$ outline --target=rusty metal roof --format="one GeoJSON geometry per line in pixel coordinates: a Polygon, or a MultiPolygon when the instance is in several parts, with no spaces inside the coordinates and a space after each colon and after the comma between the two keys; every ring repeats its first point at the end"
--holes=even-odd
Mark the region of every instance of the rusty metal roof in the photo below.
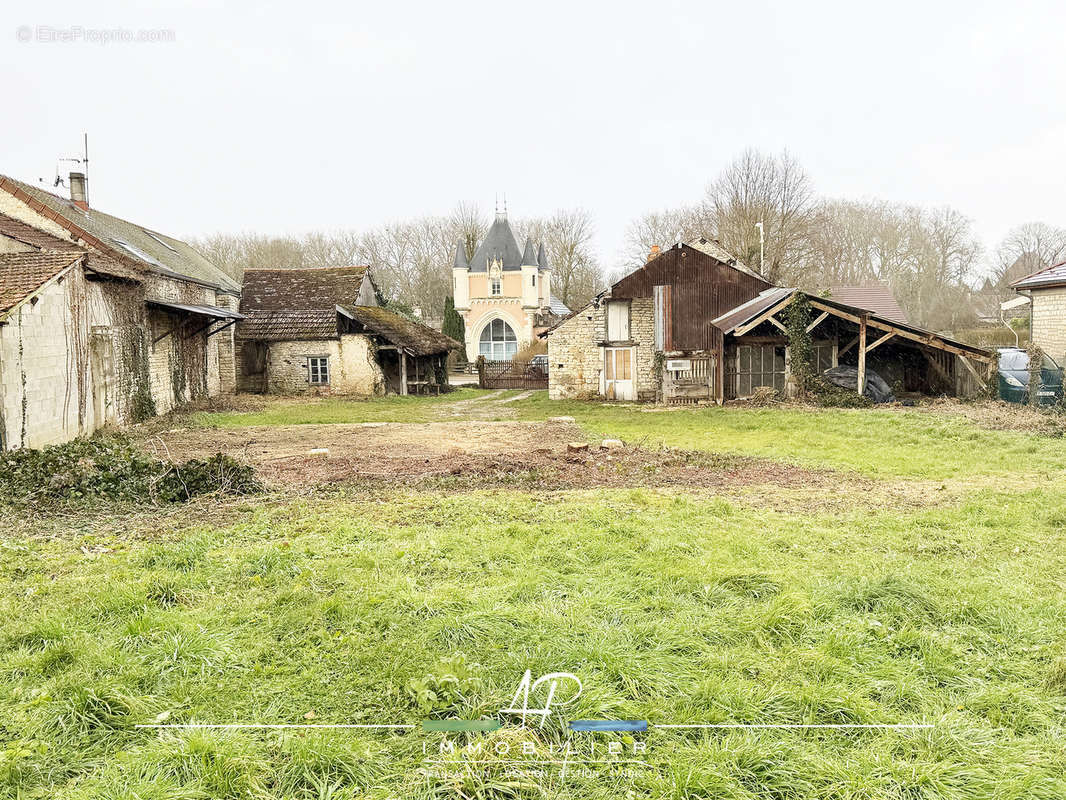
{"type": "Polygon", "coordinates": [[[724,334],[729,334],[746,324],[776,305],[788,300],[796,290],[792,288],[783,288],[775,287],[764,291],[754,298],[730,310],[712,321],[724,334]]]}

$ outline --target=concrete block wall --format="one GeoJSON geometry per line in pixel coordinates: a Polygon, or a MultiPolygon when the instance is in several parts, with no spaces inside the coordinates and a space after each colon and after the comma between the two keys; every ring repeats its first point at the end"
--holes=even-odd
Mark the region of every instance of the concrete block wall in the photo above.
{"type": "Polygon", "coordinates": [[[28,302],[19,307],[0,328],[0,409],[4,449],[31,447],[37,448],[65,441],[91,431],[94,419],[88,351],[89,330],[87,308],[76,318],[71,312],[72,294],[83,295],[84,283],[79,268],[75,268],[60,281],[54,282],[37,295],[36,302],[28,302]],[[78,377],[80,367],[86,392],[79,398],[78,377]]]}
{"type": "Polygon", "coordinates": [[[266,388],[268,392],[279,394],[336,394],[379,395],[384,393],[385,378],[376,360],[373,343],[366,335],[350,334],[333,340],[271,342],[268,347],[266,388]],[[324,356],[329,357],[330,381],[329,385],[311,385],[308,380],[307,357],[324,356]]]}
{"type": "Polygon", "coordinates": [[[1066,363],[1066,287],[1032,290],[1032,340],[1062,366],[1066,363]]]}

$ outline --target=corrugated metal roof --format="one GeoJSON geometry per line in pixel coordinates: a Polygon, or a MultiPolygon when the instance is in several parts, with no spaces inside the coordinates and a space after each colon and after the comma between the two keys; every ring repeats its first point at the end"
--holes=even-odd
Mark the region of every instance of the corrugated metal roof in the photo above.
{"type": "Polygon", "coordinates": [[[229,319],[238,320],[246,318],[242,314],[220,307],[173,303],[173,302],[149,299],[145,304],[169,310],[202,315],[219,319],[229,319]]]}
{"type": "Polygon", "coordinates": [[[0,187],[17,197],[21,195],[43,206],[46,213],[59,219],[99,242],[99,246],[121,256],[143,264],[152,271],[188,278],[235,293],[240,291],[240,285],[187,243],[95,209],[83,210],[69,200],[35,186],[4,176],[0,176],[0,187]]]}
{"type": "Polygon", "coordinates": [[[907,324],[909,319],[898,303],[890,288],[883,284],[856,286],[834,287],[828,290],[828,297],[839,302],[875,313],[884,318],[907,324]]]}
{"type": "Polygon", "coordinates": [[[717,328],[721,329],[724,334],[729,334],[751,321],[774,306],[790,298],[796,290],[792,288],[778,288],[766,289],[754,298],[730,310],[712,321],[717,328]]]}
{"type": "Polygon", "coordinates": [[[1040,288],[1047,288],[1066,285],[1066,262],[1062,262],[1028,276],[1012,284],[1013,288],[1019,289],[1040,288]]]}

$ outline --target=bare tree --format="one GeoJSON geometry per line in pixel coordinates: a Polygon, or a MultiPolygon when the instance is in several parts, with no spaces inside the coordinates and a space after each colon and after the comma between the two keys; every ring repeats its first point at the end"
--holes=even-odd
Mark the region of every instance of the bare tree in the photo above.
{"type": "Polygon", "coordinates": [[[749,148],[707,187],[703,213],[724,247],[743,261],[757,268],[771,281],[792,279],[806,258],[809,240],[809,228],[815,208],[813,192],[809,178],[796,159],[786,151],[775,157],[749,148]],[[763,223],[765,240],[765,264],[760,263],[759,221],[763,223]]]}
{"type": "Polygon", "coordinates": [[[535,242],[543,242],[549,264],[552,270],[552,292],[570,308],[577,308],[586,304],[603,286],[603,273],[592,247],[594,228],[591,214],[586,209],[557,210],[551,217],[518,220],[513,225],[520,244],[528,237],[535,242]]]}
{"type": "Polygon", "coordinates": [[[1028,275],[1060,262],[1066,258],[1066,230],[1050,226],[1040,222],[1031,222],[1013,228],[997,247],[993,266],[995,282],[998,288],[1009,291],[1010,284],[1028,275]]]}
{"type": "Polygon", "coordinates": [[[713,230],[708,226],[702,207],[682,207],[647,213],[630,224],[626,233],[625,248],[623,256],[625,264],[634,267],[644,264],[652,247],[657,246],[665,249],[680,241],[687,241],[702,235],[712,236],[713,230]]]}

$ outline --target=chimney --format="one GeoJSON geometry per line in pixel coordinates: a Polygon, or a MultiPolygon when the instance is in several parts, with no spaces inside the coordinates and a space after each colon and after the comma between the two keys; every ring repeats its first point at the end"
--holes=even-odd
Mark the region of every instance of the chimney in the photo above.
{"type": "Polygon", "coordinates": [[[84,173],[78,172],[70,172],[69,177],[70,199],[79,208],[86,211],[89,209],[86,192],[86,178],[84,173]]]}
{"type": "Polygon", "coordinates": [[[646,263],[649,263],[661,253],[661,249],[659,245],[652,245],[649,253],[647,257],[646,263]]]}

